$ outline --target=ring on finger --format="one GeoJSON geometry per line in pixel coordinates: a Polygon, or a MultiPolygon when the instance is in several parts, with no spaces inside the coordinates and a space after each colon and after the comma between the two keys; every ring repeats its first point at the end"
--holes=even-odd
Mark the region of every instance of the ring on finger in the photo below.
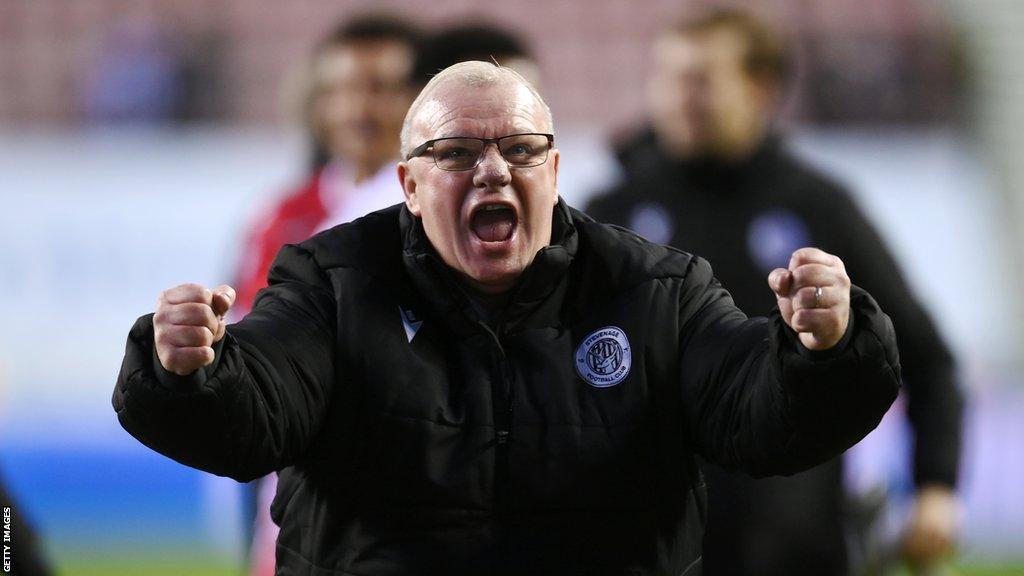
{"type": "Polygon", "coordinates": [[[822,287],[816,286],[814,292],[814,307],[819,309],[821,303],[822,291],[822,287]]]}

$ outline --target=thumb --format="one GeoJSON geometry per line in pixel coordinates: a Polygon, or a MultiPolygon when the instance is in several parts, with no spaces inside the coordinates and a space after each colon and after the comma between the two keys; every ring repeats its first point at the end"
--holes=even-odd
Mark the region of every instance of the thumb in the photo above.
{"type": "Polygon", "coordinates": [[[789,270],[782,268],[776,268],[769,274],[768,283],[771,289],[775,293],[779,310],[783,320],[787,326],[792,327],[793,305],[791,295],[790,295],[793,283],[792,274],[789,270]]]}
{"type": "Polygon", "coordinates": [[[770,287],[778,298],[786,298],[790,296],[792,281],[792,274],[789,270],[782,268],[776,268],[769,274],[768,281],[770,287]]]}
{"type": "Polygon", "coordinates": [[[211,307],[217,316],[222,317],[228,312],[234,303],[236,298],[235,290],[229,285],[224,284],[213,289],[213,294],[211,307]]]}
{"type": "Polygon", "coordinates": [[[217,329],[214,335],[214,342],[219,342],[225,334],[226,328],[225,316],[235,301],[236,295],[235,291],[230,285],[221,285],[213,290],[213,294],[211,307],[218,318],[218,324],[217,329]]]}

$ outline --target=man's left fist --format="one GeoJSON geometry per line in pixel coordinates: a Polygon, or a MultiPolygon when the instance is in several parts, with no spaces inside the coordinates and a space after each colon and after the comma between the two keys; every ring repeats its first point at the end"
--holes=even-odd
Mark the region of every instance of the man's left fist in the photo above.
{"type": "Polygon", "coordinates": [[[796,332],[802,344],[810,350],[826,350],[836,345],[842,338],[849,324],[850,312],[850,291],[851,283],[843,263],[838,257],[815,248],[801,248],[793,253],[788,269],[778,268],[772,271],[768,278],[769,285],[775,294],[782,317],[786,324],[796,332]]]}

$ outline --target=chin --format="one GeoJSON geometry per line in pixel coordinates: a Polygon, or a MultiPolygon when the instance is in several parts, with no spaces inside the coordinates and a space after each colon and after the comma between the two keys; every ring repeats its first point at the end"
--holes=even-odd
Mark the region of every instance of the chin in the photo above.
{"type": "Polygon", "coordinates": [[[505,292],[513,288],[523,270],[515,266],[515,270],[507,266],[497,269],[490,267],[483,269],[477,269],[470,275],[466,275],[472,287],[477,291],[489,294],[497,294],[505,292]]]}

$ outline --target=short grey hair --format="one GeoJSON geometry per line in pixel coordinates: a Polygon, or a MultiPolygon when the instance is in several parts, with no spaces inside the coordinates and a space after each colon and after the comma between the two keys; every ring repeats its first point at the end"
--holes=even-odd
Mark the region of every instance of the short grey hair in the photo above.
{"type": "Polygon", "coordinates": [[[480,61],[465,61],[453,65],[436,74],[425,86],[410,106],[401,128],[401,159],[404,160],[414,147],[410,140],[415,117],[424,102],[429,99],[430,93],[440,84],[450,79],[459,82],[464,86],[476,88],[494,85],[505,79],[527,87],[540,105],[550,131],[554,131],[553,120],[550,108],[533,85],[513,69],[496,63],[480,61]]]}

